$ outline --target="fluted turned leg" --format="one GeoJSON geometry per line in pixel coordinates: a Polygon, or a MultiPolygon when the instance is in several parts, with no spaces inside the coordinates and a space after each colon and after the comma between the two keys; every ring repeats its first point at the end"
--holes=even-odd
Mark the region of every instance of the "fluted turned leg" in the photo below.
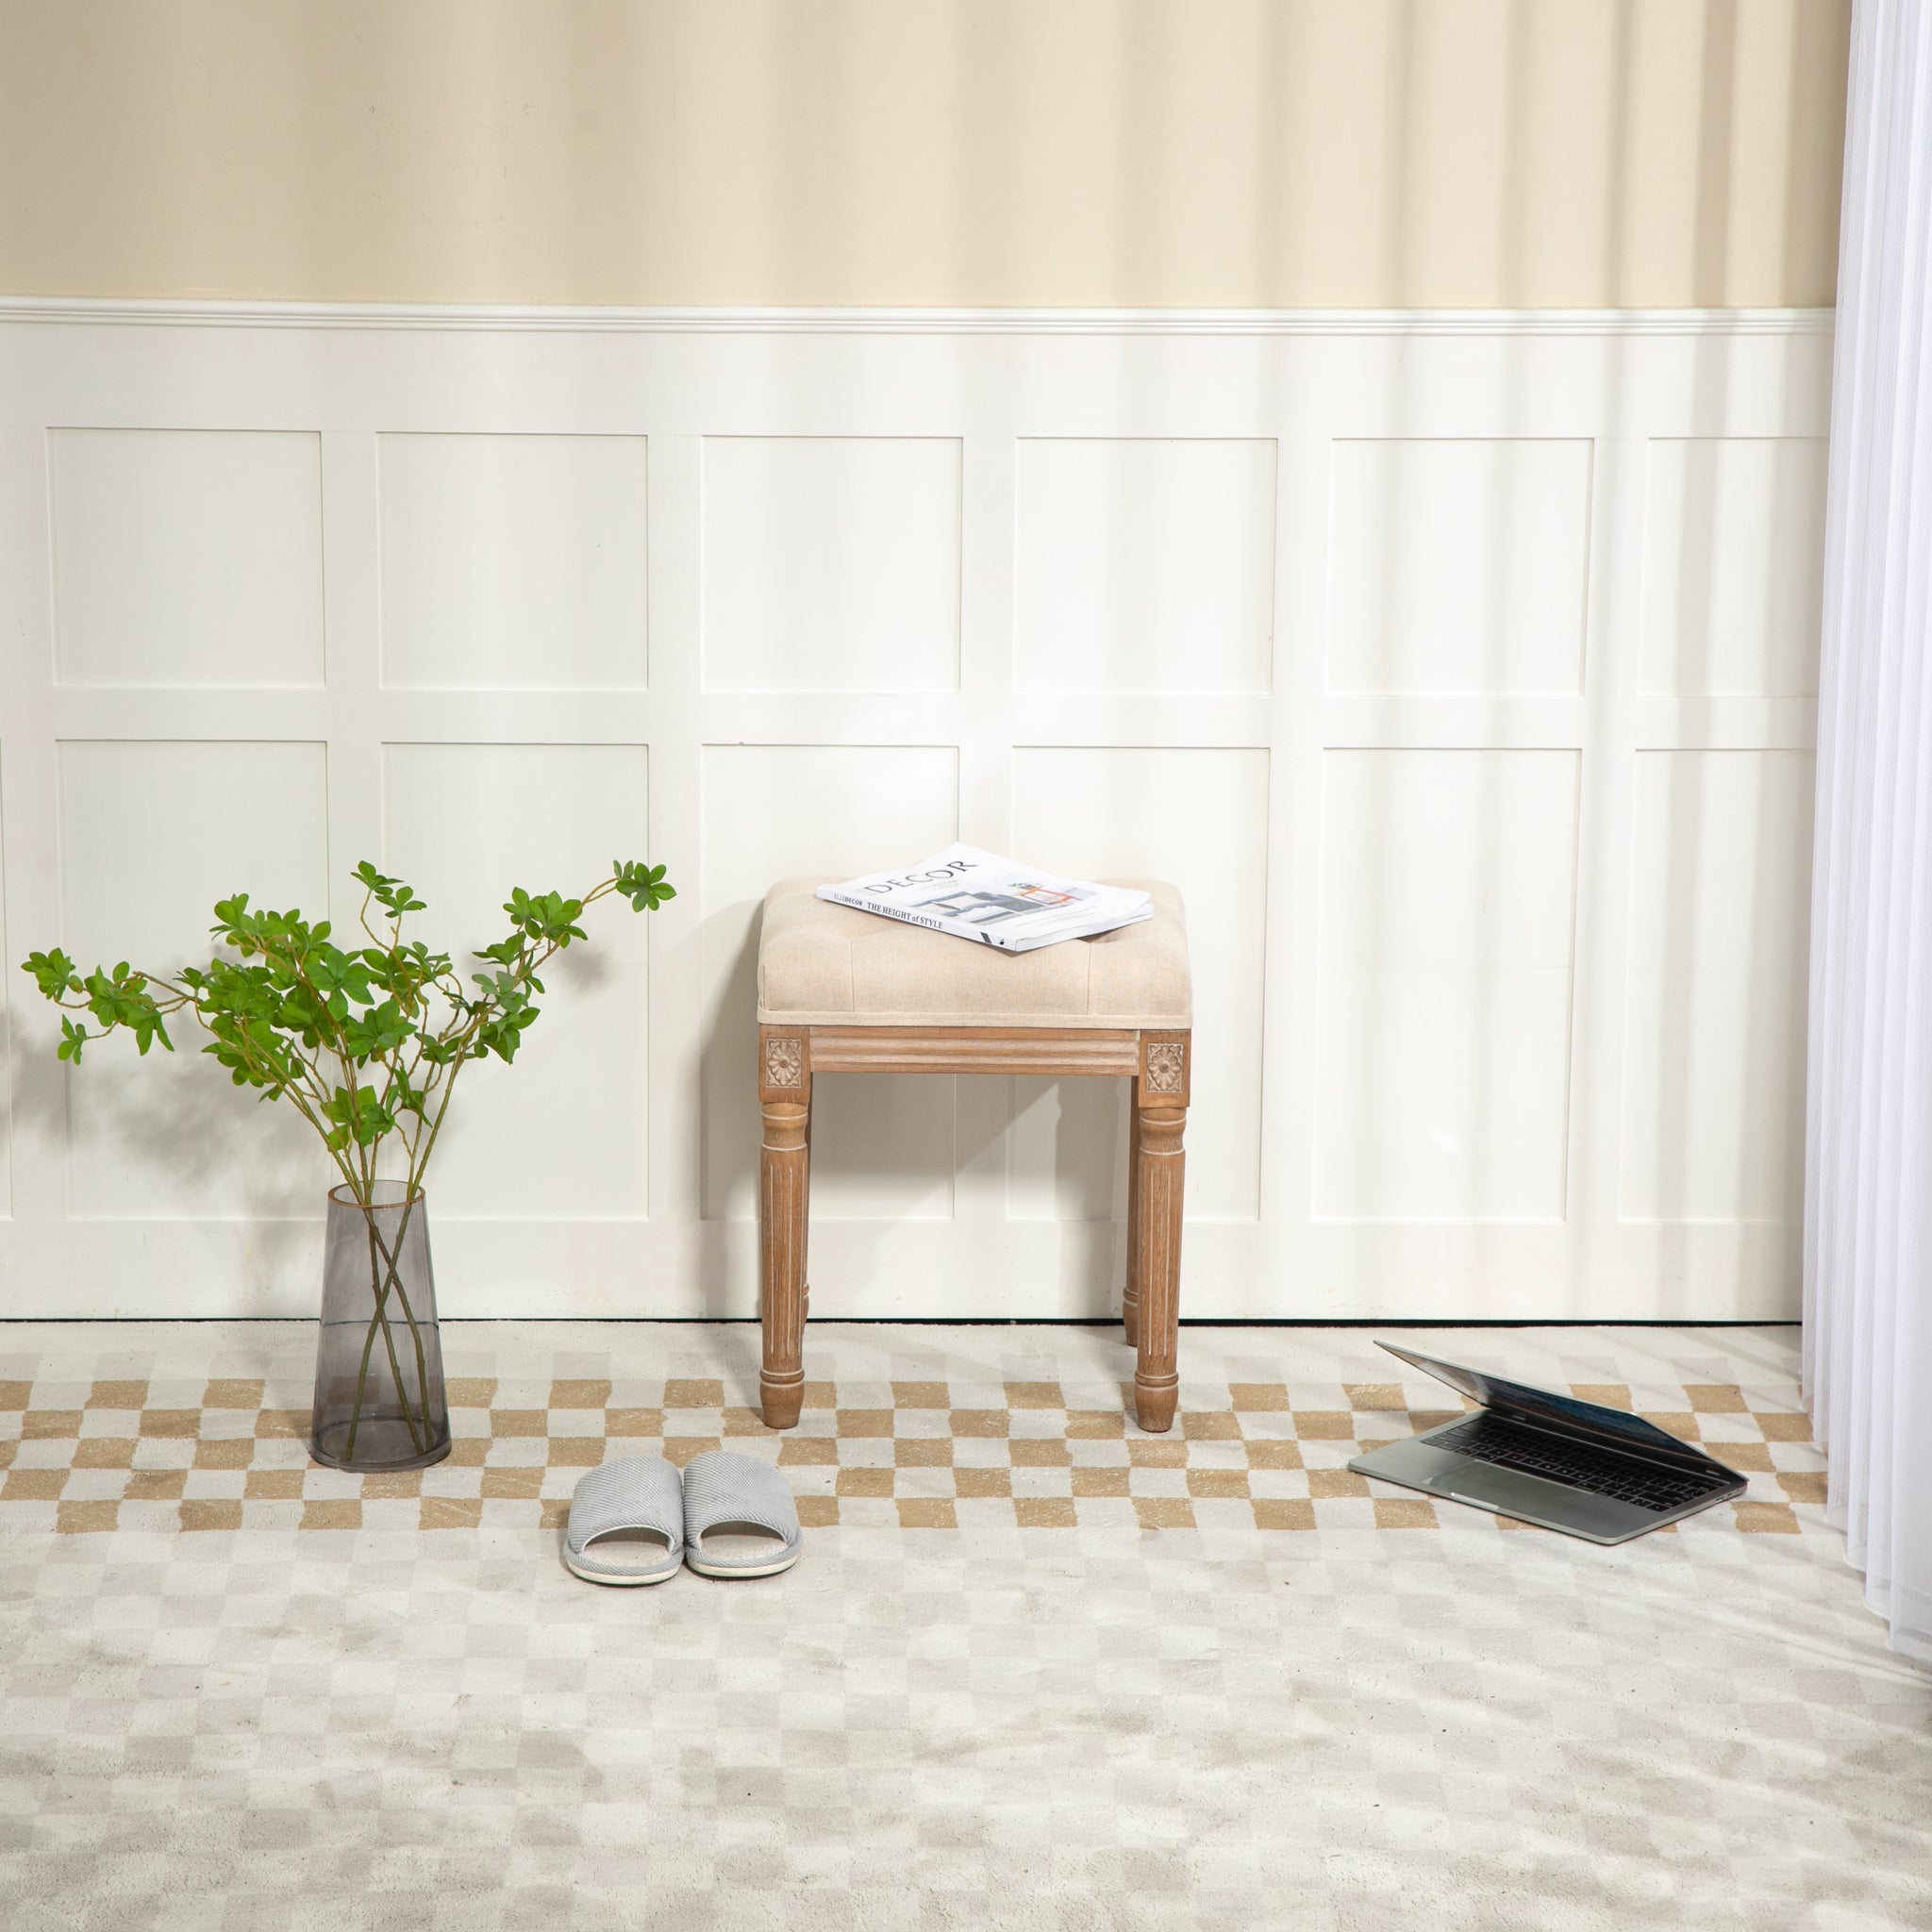
{"type": "Polygon", "coordinates": [[[760,1380],[761,1415],[768,1428],[790,1428],[798,1422],[803,1395],[802,1347],[806,1310],[806,1264],[808,1191],[808,1104],[767,1101],[761,1105],[760,1228],[759,1232],[762,1347],[760,1380]]]}
{"type": "Polygon", "coordinates": [[[1123,1324],[1125,1341],[1130,1347],[1137,1346],[1140,1288],[1142,1267],[1140,1209],[1141,1191],[1141,1109],[1130,1106],[1130,1141],[1128,1170],[1127,1252],[1123,1304],[1123,1324]]]}
{"type": "Polygon", "coordinates": [[[808,1101],[805,1133],[806,1162],[805,1167],[806,1209],[801,1219],[799,1273],[802,1284],[801,1322],[809,1321],[810,1271],[809,1262],[809,1195],[811,1174],[812,1111],[808,1101]]]}
{"type": "Polygon", "coordinates": [[[1129,1246],[1138,1254],[1135,1407],[1138,1424],[1147,1431],[1163,1432],[1172,1427],[1177,1398],[1177,1326],[1183,1198],[1185,1108],[1168,1104],[1138,1108],[1134,1164],[1139,1191],[1134,1207],[1136,1237],[1129,1246]]]}

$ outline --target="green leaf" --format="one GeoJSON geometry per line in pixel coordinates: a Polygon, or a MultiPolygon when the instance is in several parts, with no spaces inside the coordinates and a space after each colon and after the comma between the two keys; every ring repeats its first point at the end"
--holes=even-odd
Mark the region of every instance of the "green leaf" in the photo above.
{"type": "Polygon", "coordinates": [[[34,952],[23,965],[22,970],[33,976],[42,994],[49,1000],[58,1002],[65,994],[82,990],[73,961],[60,948],[48,952],[34,952]]]}
{"type": "Polygon", "coordinates": [[[414,895],[413,889],[400,880],[379,873],[370,861],[358,862],[354,876],[383,908],[397,919],[409,912],[426,909],[426,903],[414,895]]]}
{"type": "Polygon", "coordinates": [[[664,901],[675,896],[675,890],[665,881],[666,867],[660,865],[653,867],[641,862],[613,862],[614,882],[617,891],[629,901],[634,910],[656,909],[664,901]]]}

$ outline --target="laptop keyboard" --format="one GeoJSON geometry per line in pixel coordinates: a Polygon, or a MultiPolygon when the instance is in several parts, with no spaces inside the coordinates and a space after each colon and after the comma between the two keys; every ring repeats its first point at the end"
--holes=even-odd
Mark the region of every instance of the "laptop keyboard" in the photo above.
{"type": "Polygon", "coordinates": [[[1455,1450],[1493,1465],[1536,1475],[1655,1511],[1669,1509],[1727,1485],[1728,1478],[1713,1473],[1707,1476],[1665,1469],[1613,1453],[1601,1452],[1480,1412],[1429,1438],[1429,1446],[1455,1450]]]}

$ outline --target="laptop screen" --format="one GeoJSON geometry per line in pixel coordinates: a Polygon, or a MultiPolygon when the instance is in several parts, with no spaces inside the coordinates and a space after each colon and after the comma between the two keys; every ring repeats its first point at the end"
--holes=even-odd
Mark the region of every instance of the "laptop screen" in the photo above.
{"type": "Polygon", "coordinates": [[[1701,1452],[1642,1418],[1623,1410],[1518,1384],[1381,1342],[1380,1346],[1482,1404],[1615,1435],[1639,1447],[1701,1462],[1707,1460],[1701,1452]]]}

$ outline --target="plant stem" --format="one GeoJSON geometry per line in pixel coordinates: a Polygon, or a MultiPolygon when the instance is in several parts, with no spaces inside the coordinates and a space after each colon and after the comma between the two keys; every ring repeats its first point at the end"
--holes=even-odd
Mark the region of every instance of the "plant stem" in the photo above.
{"type": "MultiPolygon", "coordinates": [[[[381,1330],[403,1415],[415,1452],[422,1455],[425,1447],[408,1401],[385,1310],[390,1285],[400,1287],[392,1257],[386,1281],[375,1258],[379,1248],[388,1256],[376,1234],[374,1205],[365,1198],[358,1201],[364,1214],[369,1243],[371,1281],[375,1306],[361,1355],[349,1430],[344,1448],[344,1460],[352,1460],[364,1401],[370,1362],[377,1330],[381,1330]]],[[[427,1425],[426,1380],[422,1374],[423,1357],[420,1334],[416,1337],[424,1426],[427,1425]]],[[[405,1295],[404,1304],[412,1332],[417,1328],[405,1295]]]]}
{"type": "Polygon", "coordinates": [[[385,1244],[372,1216],[371,1234],[376,1247],[383,1255],[387,1269],[385,1291],[392,1287],[401,1305],[412,1339],[418,1376],[418,1398],[425,1439],[429,1428],[429,1407],[426,1376],[426,1360],[420,1325],[414,1314],[401,1275],[400,1265],[410,1217],[423,1195],[410,1184],[398,1225],[393,1255],[385,1244]]]}

